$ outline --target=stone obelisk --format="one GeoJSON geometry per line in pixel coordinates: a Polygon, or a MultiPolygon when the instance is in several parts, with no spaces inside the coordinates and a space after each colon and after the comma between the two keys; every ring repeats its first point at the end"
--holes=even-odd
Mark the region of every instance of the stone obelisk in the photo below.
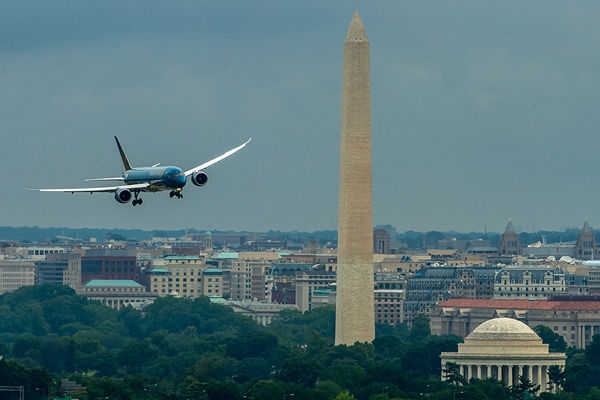
{"type": "Polygon", "coordinates": [[[335,343],[351,345],[355,342],[371,342],[374,338],[374,304],[373,257],[372,185],[370,91],[369,43],[359,13],[355,12],[344,42],[344,53],[340,161],[340,175],[338,229],[338,254],[335,343]]]}

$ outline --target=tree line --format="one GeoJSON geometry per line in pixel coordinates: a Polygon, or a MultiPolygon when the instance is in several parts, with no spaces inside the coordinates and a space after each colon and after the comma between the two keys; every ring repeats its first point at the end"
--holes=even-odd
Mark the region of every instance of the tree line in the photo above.
{"type": "MultiPolygon", "coordinates": [[[[171,297],[159,298],[142,312],[127,308],[118,311],[77,296],[72,289],[62,286],[43,285],[23,288],[0,298],[0,385],[23,385],[26,391],[26,398],[38,399],[58,397],[59,380],[66,377],[85,386],[88,390],[74,395],[82,400],[113,399],[135,400],[140,399],[254,399],[323,400],[338,399],[382,400],[391,399],[498,399],[519,398],[527,389],[520,392],[506,388],[496,381],[442,382],[439,353],[456,350],[461,338],[454,336],[434,336],[430,334],[428,320],[424,315],[416,317],[413,327],[377,325],[374,343],[334,346],[335,308],[325,307],[302,314],[296,311],[283,311],[278,321],[264,327],[224,306],[211,303],[206,297],[190,300],[171,297]]],[[[567,368],[559,378],[565,390],[556,395],[542,394],[556,399],[595,399],[600,385],[600,336],[584,351],[568,349],[567,368]]],[[[564,349],[559,336],[550,330],[535,329],[556,350],[564,349]]],[[[14,399],[14,393],[0,393],[0,399],[14,399]]]]}

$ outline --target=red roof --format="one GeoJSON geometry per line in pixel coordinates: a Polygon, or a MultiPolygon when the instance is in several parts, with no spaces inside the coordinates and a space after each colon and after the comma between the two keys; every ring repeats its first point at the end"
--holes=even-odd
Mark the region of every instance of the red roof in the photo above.
{"type": "Polygon", "coordinates": [[[458,307],[481,308],[510,309],[519,309],[524,310],[528,309],[549,310],[560,310],[577,311],[596,310],[600,311],[600,301],[572,301],[528,300],[489,299],[450,299],[439,304],[440,307],[458,307]]]}

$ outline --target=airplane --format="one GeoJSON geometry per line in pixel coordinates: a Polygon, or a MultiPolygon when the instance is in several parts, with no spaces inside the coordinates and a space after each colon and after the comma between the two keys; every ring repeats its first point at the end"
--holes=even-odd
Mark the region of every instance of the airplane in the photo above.
{"type": "Polygon", "coordinates": [[[158,163],[150,167],[132,167],[127,158],[117,137],[114,136],[125,170],[120,177],[86,179],[86,181],[122,181],[122,185],[104,187],[86,188],[48,189],[28,189],[44,192],[88,193],[105,192],[114,193],[114,199],[121,204],[128,203],[133,197],[132,206],[140,205],[144,202],[139,196],[141,192],[156,192],[169,190],[170,197],[183,198],[182,190],[186,183],[187,177],[191,177],[191,182],[196,186],[202,187],[208,183],[208,175],[202,170],[230,156],[243,148],[252,140],[251,138],[241,145],[232,149],[213,159],[191,169],[184,171],[180,168],[173,166],[162,166],[158,163]]]}

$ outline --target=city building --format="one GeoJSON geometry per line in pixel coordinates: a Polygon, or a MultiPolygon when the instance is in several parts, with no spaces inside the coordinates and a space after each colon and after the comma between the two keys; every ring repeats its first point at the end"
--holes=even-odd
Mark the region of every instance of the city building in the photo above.
{"type": "Polygon", "coordinates": [[[146,284],[150,292],[162,297],[162,296],[173,295],[188,298],[194,298],[202,296],[223,296],[223,271],[207,263],[207,258],[203,256],[168,256],[158,260],[153,260],[151,265],[145,272],[146,280],[146,284]]]}
{"type": "Polygon", "coordinates": [[[221,297],[214,296],[209,299],[213,303],[231,307],[233,311],[249,317],[253,319],[257,322],[265,326],[269,324],[274,320],[281,318],[280,313],[283,310],[295,310],[298,308],[293,304],[281,304],[260,302],[248,301],[242,301],[226,300],[221,297]]]}
{"type": "Polygon", "coordinates": [[[171,248],[174,254],[181,255],[198,256],[204,253],[213,251],[213,243],[211,231],[207,231],[203,234],[188,234],[181,239],[170,243],[171,248]]]}
{"type": "Polygon", "coordinates": [[[153,293],[148,293],[143,285],[131,280],[91,280],[83,285],[77,291],[78,294],[91,300],[99,301],[108,307],[119,309],[130,306],[137,309],[142,309],[153,302],[158,296],[153,293]]]}
{"type": "Polygon", "coordinates": [[[491,298],[493,294],[494,278],[499,267],[463,267],[432,267],[424,268],[407,280],[404,304],[404,312],[403,321],[410,325],[415,316],[422,313],[429,314],[435,311],[436,304],[452,298],[467,297],[465,298],[482,299],[491,298]]]}
{"type": "Polygon", "coordinates": [[[600,260],[591,260],[589,261],[584,261],[584,265],[587,269],[588,283],[588,289],[590,294],[600,294],[600,260]]]}
{"type": "Polygon", "coordinates": [[[501,267],[490,266],[484,267],[477,266],[467,267],[462,266],[455,269],[456,280],[450,282],[450,292],[453,298],[463,298],[486,299],[492,298],[494,293],[494,279],[501,267]]]}
{"type": "Polygon", "coordinates": [[[29,246],[23,246],[17,249],[17,256],[23,258],[27,258],[33,260],[40,261],[45,260],[47,255],[65,252],[66,250],[63,246],[53,245],[42,245],[36,244],[29,246]]]}
{"type": "Polygon", "coordinates": [[[592,260],[600,258],[600,252],[598,248],[594,234],[587,220],[586,220],[580,233],[579,233],[577,241],[575,245],[574,251],[576,259],[585,260],[592,260]]]}
{"type": "Polygon", "coordinates": [[[328,271],[310,270],[312,271],[300,271],[296,273],[295,280],[295,295],[296,293],[295,303],[301,312],[305,312],[313,309],[313,296],[316,291],[321,291],[317,294],[322,297],[320,297],[319,305],[329,304],[329,300],[324,301],[323,296],[327,295],[328,300],[332,290],[336,285],[336,274],[328,271]],[[324,290],[329,290],[329,292],[321,292],[324,290]]]}
{"type": "Polygon", "coordinates": [[[280,263],[301,263],[306,264],[315,265],[319,264],[326,271],[335,272],[337,267],[337,254],[334,253],[330,254],[305,254],[307,253],[289,254],[281,253],[281,256],[279,260],[280,263]]]}
{"type": "Polygon", "coordinates": [[[494,298],[518,299],[521,298],[546,298],[550,295],[567,294],[567,286],[565,278],[565,272],[560,266],[545,266],[509,266],[504,268],[496,275],[494,285],[494,298]]]}
{"type": "Polygon", "coordinates": [[[578,348],[585,348],[591,341],[593,336],[600,333],[600,296],[558,296],[555,298],[530,300],[526,299],[517,300],[497,299],[452,299],[441,302],[430,316],[432,334],[439,335],[457,335],[465,338],[478,326],[489,319],[501,317],[508,317],[518,319],[533,328],[539,325],[545,325],[563,337],[568,346],[574,346],[578,348]]]}
{"type": "Polygon", "coordinates": [[[399,280],[395,282],[391,279],[386,282],[382,279],[378,280],[376,275],[375,279],[374,300],[375,322],[382,324],[395,325],[403,322],[403,314],[405,291],[402,289],[403,281],[399,280]]]}
{"type": "Polygon", "coordinates": [[[202,276],[202,294],[205,296],[215,296],[222,297],[223,279],[223,271],[219,269],[215,268],[208,268],[203,271],[202,276]]]}
{"type": "Polygon", "coordinates": [[[374,261],[374,271],[386,273],[396,272],[406,277],[413,275],[423,268],[431,264],[431,260],[429,256],[424,257],[425,259],[418,258],[414,256],[402,255],[382,258],[374,261]]]}
{"type": "Polygon", "coordinates": [[[498,246],[498,255],[501,257],[510,257],[522,254],[522,248],[517,234],[514,229],[511,219],[509,219],[507,226],[504,233],[502,235],[501,240],[498,246]]]}
{"type": "Polygon", "coordinates": [[[575,251],[575,242],[544,243],[538,242],[529,245],[522,250],[523,255],[534,258],[546,259],[553,256],[555,260],[559,260],[564,257],[576,258],[575,251]]]}
{"type": "Polygon", "coordinates": [[[390,235],[386,230],[382,229],[376,229],[373,234],[373,254],[387,254],[391,253],[390,242],[390,235]]]}
{"type": "MultiPolygon", "coordinates": [[[[482,379],[492,378],[501,382],[507,387],[515,386],[519,383],[519,379],[522,375],[535,385],[539,385],[542,392],[550,388],[548,373],[549,367],[555,365],[564,370],[566,353],[550,353],[548,347],[532,329],[522,322],[511,318],[495,318],[482,323],[466,337],[464,343],[458,343],[458,352],[442,352],[440,356],[443,372],[447,363],[454,363],[459,365],[460,373],[468,382],[471,378],[482,379]]],[[[448,378],[442,371],[442,381],[448,378]]],[[[558,388],[552,388],[553,393],[558,388]]]]}
{"type": "Polygon", "coordinates": [[[290,257],[290,254],[282,257],[282,262],[273,263],[267,277],[268,294],[266,298],[275,303],[288,304],[295,304],[296,292],[296,274],[300,272],[309,272],[317,270],[324,270],[324,266],[320,264],[314,264],[315,259],[315,255],[303,255],[300,257],[290,257]],[[311,262],[300,262],[300,260],[305,261],[311,262]],[[296,260],[297,262],[291,261],[296,260]]]}
{"type": "Polygon", "coordinates": [[[0,260],[0,295],[14,291],[21,287],[34,285],[35,269],[35,263],[32,261],[26,261],[22,260],[16,261],[0,260]]]}
{"type": "Polygon", "coordinates": [[[270,298],[268,283],[267,284],[269,272],[273,264],[279,260],[280,256],[279,252],[266,251],[262,252],[223,252],[216,255],[211,258],[211,262],[216,262],[218,268],[222,270],[224,283],[223,290],[223,296],[232,300],[254,300],[265,301],[270,298]]]}
{"type": "Polygon", "coordinates": [[[35,262],[35,284],[37,285],[46,283],[64,285],[76,289],[81,285],[81,255],[78,253],[51,253],[46,256],[46,260],[35,262]]]}
{"type": "Polygon", "coordinates": [[[336,288],[337,287],[333,286],[329,289],[316,289],[312,291],[311,300],[310,306],[312,310],[325,306],[335,306],[336,302],[336,288]]]}
{"type": "Polygon", "coordinates": [[[374,293],[375,299],[375,320],[378,324],[397,325],[403,322],[404,297],[405,293],[403,289],[375,289],[374,293]]]}
{"type": "Polygon", "coordinates": [[[82,283],[87,282],[93,279],[114,280],[129,280],[140,281],[140,271],[136,261],[136,257],[131,250],[99,249],[89,249],[81,259],[81,277],[82,283]]]}

